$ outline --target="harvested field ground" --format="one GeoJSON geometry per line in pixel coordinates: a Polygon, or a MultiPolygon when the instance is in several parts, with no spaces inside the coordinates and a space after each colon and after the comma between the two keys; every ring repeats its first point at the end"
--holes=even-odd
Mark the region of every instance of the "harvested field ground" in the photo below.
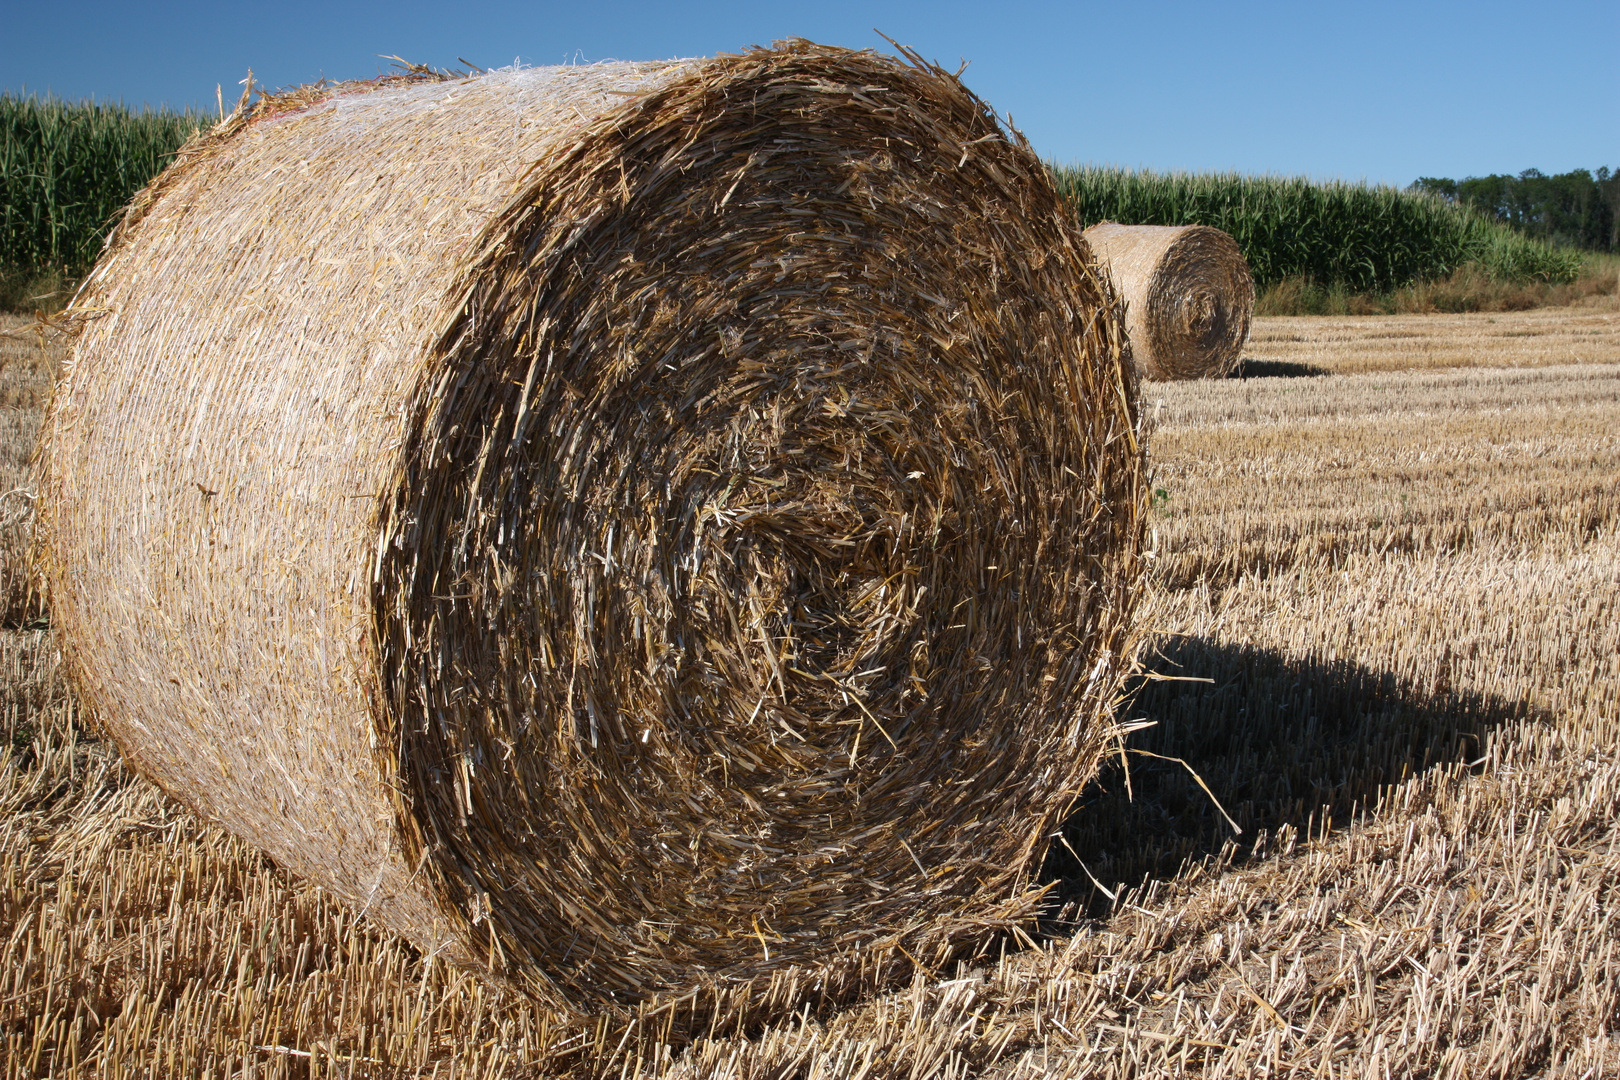
{"type": "MultiPolygon", "coordinates": [[[[1125,717],[1145,721],[1079,807],[1046,869],[1055,893],[1041,948],[1008,941],[993,954],[859,1006],[668,1055],[641,1031],[562,1030],[384,935],[127,774],[115,753],[83,729],[44,633],[18,608],[0,633],[0,1046],[5,1076],[523,1076],[565,1071],[651,1076],[1599,1076],[1620,1074],[1620,822],[1620,311],[1580,307],[1506,315],[1258,319],[1247,371],[1327,373],[1146,386],[1155,470],[1152,671],[1125,717]],[[1243,831],[1237,836],[1186,769],[1188,762],[1243,831]]],[[[19,488],[48,360],[14,340],[5,346],[2,484],[19,488]]]]}
{"type": "Polygon", "coordinates": [[[1533,367],[1613,361],[1620,352],[1620,298],[1591,296],[1579,306],[1508,313],[1256,318],[1245,354],[1249,373],[1258,375],[1327,373],[1342,374],[1463,367],[1533,367]]]}

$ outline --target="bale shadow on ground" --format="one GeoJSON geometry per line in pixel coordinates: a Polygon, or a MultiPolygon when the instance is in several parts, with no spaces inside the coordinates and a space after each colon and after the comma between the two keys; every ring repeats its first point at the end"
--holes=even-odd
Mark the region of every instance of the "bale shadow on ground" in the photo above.
{"type": "Polygon", "coordinates": [[[1243,358],[1226,376],[1230,379],[1242,379],[1272,377],[1283,377],[1287,378],[1324,376],[1330,374],[1327,369],[1310,364],[1288,361],[1263,360],[1251,358],[1243,358]]]}
{"type": "Polygon", "coordinates": [[[1214,681],[1143,681],[1120,718],[1156,722],[1127,736],[1125,746],[1139,752],[1110,758],[1063,827],[1042,868],[1040,883],[1056,883],[1048,910],[1054,933],[1074,917],[1102,917],[1113,904],[1092,879],[1114,892],[1175,875],[1187,861],[1214,855],[1233,842],[1239,859],[1264,852],[1263,845],[1286,825],[1306,836],[1328,816],[1340,825],[1377,800],[1379,789],[1437,765],[1475,760],[1489,731],[1528,715],[1522,704],[1432,685],[1416,685],[1351,662],[1290,656],[1274,650],[1217,643],[1200,637],[1176,637],[1163,642],[1147,666],[1155,672],[1214,681]],[[1162,758],[1180,758],[1196,771],[1243,831],[1238,837],[1185,766],[1162,758]]]}

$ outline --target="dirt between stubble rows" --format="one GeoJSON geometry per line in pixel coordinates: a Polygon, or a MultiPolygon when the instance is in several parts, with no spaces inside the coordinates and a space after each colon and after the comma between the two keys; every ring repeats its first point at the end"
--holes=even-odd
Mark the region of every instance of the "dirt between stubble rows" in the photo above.
{"type": "MultiPolygon", "coordinates": [[[[1125,718],[1144,721],[1077,810],[1047,866],[1054,902],[1036,948],[1009,939],[992,954],[846,1011],[671,1053],[607,1030],[557,1030],[541,1015],[423,957],[164,799],[84,727],[25,593],[9,599],[0,640],[0,1052],[5,1076],[520,1076],[558,1073],[691,1076],[1596,1076],[1620,1073],[1616,884],[1620,879],[1620,498],[1620,311],[1591,307],[1511,316],[1257,319],[1245,379],[1146,386],[1155,475],[1152,671],[1125,718]],[[1240,835],[1180,762],[1196,769],[1240,835]]],[[[27,451],[56,358],[25,338],[0,338],[0,491],[0,574],[14,582],[30,503],[27,451]]]]}

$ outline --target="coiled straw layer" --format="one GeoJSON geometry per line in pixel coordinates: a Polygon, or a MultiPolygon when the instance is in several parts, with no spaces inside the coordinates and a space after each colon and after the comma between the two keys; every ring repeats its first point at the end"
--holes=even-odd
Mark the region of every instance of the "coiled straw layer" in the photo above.
{"type": "Polygon", "coordinates": [[[77,303],[86,323],[49,418],[44,537],[54,616],[83,697],[143,773],[384,924],[566,1009],[663,1011],[683,1023],[849,993],[951,956],[1033,910],[1028,870],[1097,761],[1132,649],[1144,492],[1131,371],[1118,312],[1038,159],[945,71],[919,63],[798,43],[710,60],[515,71],[269,97],[193,146],[135,207],[77,303]]]}
{"type": "Polygon", "coordinates": [[[1104,221],[1083,233],[1126,305],[1128,329],[1133,356],[1144,378],[1162,380],[1224,377],[1236,366],[1248,337],[1255,299],[1253,282],[1246,262],[1235,241],[1225,232],[1205,226],[1129,226],[1104,221]]]}

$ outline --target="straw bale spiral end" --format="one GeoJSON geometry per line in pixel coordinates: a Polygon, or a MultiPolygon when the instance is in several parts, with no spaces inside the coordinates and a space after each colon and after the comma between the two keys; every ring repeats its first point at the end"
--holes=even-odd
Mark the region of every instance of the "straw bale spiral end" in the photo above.
{"type": "Polygon", "coordinates": [[[1225,377],[1237,364],[1249,333],[1255,299],[1253,282],[1241,249],[1228,233],[1206,226],[1143,226],[1104,222],[1088,228],[1083,234],[1126,304],[1128,328],[1134,360],[1145,379],[1164,380],[1225,377]]]}
{"type": "Polygon", "coordinates": [[[1094,770],[1134,647],[1145,489],[1135,396],[1120,314],[1039,160],[947,72],[866,53],[797,44],[707,60],[514,71],[304,96],[296,109],[267,110],[170,177],[106,257],[82,301],[113,313],[87,325],[49,420],[45,534],[56,619],[82,694],[147,776],[384,924],[570,1009],[784,1003],[788,983],[831,1000],[949,956],[1032,910],[1028,874],[1054,824],[1094,770]]]}

